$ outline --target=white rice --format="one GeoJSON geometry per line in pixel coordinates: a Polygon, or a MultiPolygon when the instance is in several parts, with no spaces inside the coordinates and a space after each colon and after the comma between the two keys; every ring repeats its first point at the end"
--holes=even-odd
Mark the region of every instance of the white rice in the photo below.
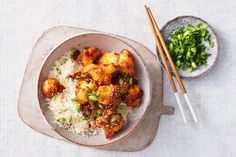
{"type": "MultiPolygon", "coordinates": [[[[71,99],[75,98],[75,89],[77,84],[77,80],[76,79],[72,80],[71,78],[67,78],[68,75],[73,73],[78,72],[81,67],[71,59],[69,53],[64,54],[59,60],[55,61],[55,65],[49,73],[48,77],[51,78],[57,78],[60,82],[65,88],[62,93],[58,93],[57,95],[52,98],[47,98],[46,101],[48,102],[48,106],[51,111],[52,111],[54,118],[56,124],[60,127],[65,128],[73,132],[74,133],[79,134],[85,136],[96,135],[102,132],[104,132],[99,128],[97,128],[90,120],[90,124],[86,119],[85,121],[81,111],[78,114],[77,110],[78,104],[74,103],[71,99]],[[63,124],[62,122],[58,122],[59,119],[63,119],[63,124]],[[64,64],[60,64],[65,60],[64,64]],[[60,73],[59,75],[58,70],[58,68],[60,73]]],[[[125,103],[121,103],[121,105],[123,109],[117,112],[121,113],[125,124],[127,123],[127,119],[129,114],[131,113],[131,109],[126,107],[125,103]]]]}

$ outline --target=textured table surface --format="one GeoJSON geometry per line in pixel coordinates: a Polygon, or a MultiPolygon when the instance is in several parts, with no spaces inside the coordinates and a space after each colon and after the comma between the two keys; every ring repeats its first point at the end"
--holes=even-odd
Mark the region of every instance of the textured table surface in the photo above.
{"type": "MultiPolygon", "coordinates": [[[[236,5],[236,1],[232,0],[198,0],[194,1],[186,0],[160,0],[156,1],[130,0],[106,0],[95,1],[91,0],[82,1],[76,0],[40,0],[36,1],[24,0],[19,1],[11,0],[0,0],[0,41],[1,39],[0,49],[1,56],[0,69],[0,157],[12,157],[19,156],[26,157],[30,156],[61,157],[73,157],[78,156],[89,157],[93,156],[110,157],[137,157],[141,156],[150,157],[154,156],[161,157],[223,157],[232,157],[236,156],[236,116],[235,112],[236,108],[236,53],[234,52],[236,48],[236,14],[235,9],[236,5]],[[143,6],[146,3],[151,7],[161,27],[165,22],[179,15],[193,15],[201,17],[210,23],[213,27],[218,35],[220,46],[219,57],[213,69],[208,73],[198,78],[184,81],[200,121],[196,126],[192,121],[187,125],[183,124],[179,111],[177,109],[174,116],[162,116],[158,132],[153,143],[146,149],[142,151],[133,153],[122,153],[99,150],[78,146],[61,141],[39,134],[21,122],[17,114],[17,99],[26,64],[28,60],[32,47],[44,30],[57,25],[65,25],[98,30],[113,33],[133,39],[143,44],[149,48],[154,52],[155,48],[151,32],[146,17],[143,6]]],[[[169,104],[176,107],[176,104],[171,92],[166,76],[164,76],[164,104],[169,104]]],[[[188,119],[191,119],[190,114],[188,114],[188,119]]]]}

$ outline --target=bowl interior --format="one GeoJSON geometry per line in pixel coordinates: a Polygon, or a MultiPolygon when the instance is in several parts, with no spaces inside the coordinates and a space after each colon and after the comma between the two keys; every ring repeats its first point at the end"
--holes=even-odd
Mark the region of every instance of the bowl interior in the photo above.
{"type": "Polygon", "coordinates": [[[43,114],[48,122],[56,132],[67,139],[71,141],[82,145],[95,146],[99,146],[109,144],[117,141],[125,137],[133,131],[138,125],[141,121],[146,111],[146,110],[150,103],[151,90],[150,83],[150,79],[148,71],[141,57],[136,53],[135,49],[126,43],[112,36],[104,34],[98,33],[93,33],[89,34],[85,34],[74,37],[66,41],[61,44],[55,49],[50,53],[41,69],[41,70],[38,82],[38,96],[39,104],[43,114]],[[43,94],[41,88],[43,81],[47,79],[49,71],[51,70],[54,65],[54,62],[61,57],[64,53],[69,51],[73,47],[81,50],[89,46],[94,46],[98,48],[103,51],[113,52],[111,51],[119,52],[123,49],[129,50],[133,55],[135,62],[135,73],[139,80],[139,84],[144,92],[141,105],[136,109],[133,110],[133,112],[129,118],[127,125],[118,133],[111,139],[107,140],[104,135],[100,135],[85,137],[81,135],[75,134],[71,132],[57,126],[53,121],[53,116],[51,112],[47,107],[47,103],[43,94]]]}
{"type": "MultiPolygon", "coordinates": [[[[185,26],[189,24],[197,25],[199,23],[204,23],[208,24],[208,28],[207,28],[211,36],[211,39],[215,44],[213,48],[210,48],[208,44],[204,44],[206,45],[206,51],[212,55],[208,57],[206,66],[202,66],[196,69],[190,73],[191,72],[181,70],[180,68],[179,72],[180,76],[185,77],[195,77],[199,76],[209,70],[213,65],[218,55],[218,44],[216,35],[211,26],[205,21],[197,17],[191,16],[181,16],[171,20],[165,24],[161,31],[166,42],[168,38],[174,31],[175,31],[179,28],[185,26]]],[[[160,58],[160,56],[158,56],[158,57],[161,63],[162,62],[160,58]]],[[[162,65],[163,67],[163,64],[162,65]]]]}

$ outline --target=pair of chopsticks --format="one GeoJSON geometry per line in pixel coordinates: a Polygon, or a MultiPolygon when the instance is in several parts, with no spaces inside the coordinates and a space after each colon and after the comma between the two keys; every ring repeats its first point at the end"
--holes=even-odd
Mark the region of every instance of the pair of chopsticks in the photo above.
{"type": "Polygon", "coordinates": [[[181,114],[183,119],[184,123],[187,123],[187,121],[185,113],[183,109],[182,104],[179,97],[176,86],[171,74],[171,71],[168,65],[167,58],[168,60],[176,78],[182,92],[189,108],[193,118],[196,123],[198,122],[197,118],[191,103],[187,94],[187,92],[181,79],[173,61],[170,54],[163,37],[158,26],[150,9],[150,8],[145,5],[145,9],[151,26],[153,35],[154,35],[155,41],[163,63],[166,71],[167,72],[167,76],[173,91],[181,114]],[[163,50],[164,48],[164,52],[163,50]]]}

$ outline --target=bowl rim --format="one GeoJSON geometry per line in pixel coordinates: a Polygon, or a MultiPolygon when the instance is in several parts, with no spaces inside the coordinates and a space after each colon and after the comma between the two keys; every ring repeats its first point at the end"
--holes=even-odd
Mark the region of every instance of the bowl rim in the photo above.
{"type": "Polygon", "coordinates": [[[44,118],[49,125],[52,129],[54,131],[69,141],[73,143],[78,144],[84,146],[95,147],[109,145],[116,143],[129,136],[130,135],[139,127],[146,116],[151,103],[152,91],[152,83],[149,69],[141,55],[138,54],[135,48],[128,43],[116,37],[112,34],[100,32],[91,32],[87,33],[82,33],[78,35],[74,36],[62,41],[56,46],[44,57],[43,64],[41,65],[39,74],[37,78],[37,96],[38,104],[40,108],[40,112],[41,112],[44,118]],[[142,116],[134,126],[135,127],[130,128],[130,131],[124,133],[123,132],[121,136],[112,141],[108,141],[107,143],[101,144],[85,144],[74,141],[63,135],[57,131],[56,131],[55,127],[54,127],[49,123],[42,110],[41,105],[39,101],[39,91],[41,88],[40,83],[39,81],[42,74],[42,70],[46,64],[46,62],[48,59],[53,53],[55,51],[63,44],[69,41],[82,36],[86,36],[88,35],[99,35],[113,38],[126,45],[132,49],[132,53],[135,53],[141,61],[147,74],[147,77],[149,85],[149,91],[150,95],[148,95],[148,100],[147,105],[142,116]]]}
{"type": "MultiPolygon", "coordinates": [[[[213,33],[215,36],[216,44],[214,45],[217,45],[217,48],[215,52],[216,56],[211,66],[210,66],[197,75],[182,76],[182,75],[179,77],[189,79],[197,78],[209,72],[215,64],[215,63],[217,60],[219,53],[220,46],[219,45],[218,36],[216,32],[213,28],[208,22],[201,18],[193,15],[180,15],[182,16],[178,16],[172,19],[167,21],[161,28],[160,30],[161,32],[171,23],[179,19],[186,18],[191,18],[202,21],[203,22],[207,24],[209,28],[213,33]]],[[[165,69],[162,62],[158,56],[157,57],[160,63],[162,68],[165,69]]],[[[171,72],[174,77],[176,76],[171,72]]],[[[158,51],[158,49],[155,50],[158,51]]]]}

